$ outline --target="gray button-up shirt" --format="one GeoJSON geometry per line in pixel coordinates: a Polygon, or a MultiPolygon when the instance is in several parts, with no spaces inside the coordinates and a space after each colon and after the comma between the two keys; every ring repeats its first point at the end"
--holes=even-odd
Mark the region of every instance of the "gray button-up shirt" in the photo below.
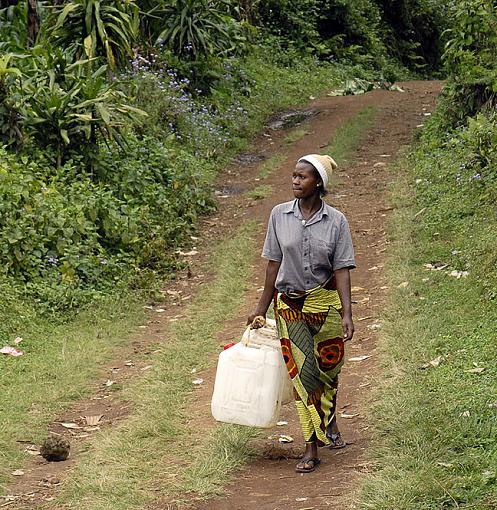
{"type": "Polygon", "coordinates": [[[275,206],[271,213],[262,255],[266,259],[281,262],[275,286],[279,292],[290,292],[308,290],[326,282],[337,268],[355,268],[354,252],[348,222],[343,214],[323,201],[320,210],[307,220],[303,218],[297,199],[275,206]]]}

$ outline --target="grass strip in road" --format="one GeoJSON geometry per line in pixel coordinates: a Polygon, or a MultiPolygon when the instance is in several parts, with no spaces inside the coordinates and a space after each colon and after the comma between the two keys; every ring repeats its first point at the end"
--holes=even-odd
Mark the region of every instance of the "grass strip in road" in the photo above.
{"type": "Polygon", "coordinates": [[[276,154],[272,156],[261,165],[258,171],[258,179],[265,179],[269,177],[272,172],[276,169],[285,161],[286,157],[282,154],[276,154]]]}
{"type": "Polygon", "coordinates": [[[349,158],[353,155],[354,151],[359,145],[364,135],[374,124],[377,107],[373,105],[366,107],[360,111],[340,128],[336,132],[328,146],[323,149],[323,153],[332,156],[340,166],[349,161],[349,158]]]}
{"type": "MultiPolygon", "coordinates": [[[[195,397],[192,382],[199,372],[213,365],[213,357],[219,348],[216,336],[226,320],[232,317],[243,301],[254,253],[252,238],[257,226],[251,223],[240,227],[233,237],[220,243],[210,262],[210,267],[216,270],[217,278],[204,286],[185,312],[186,316],[180,321],[172,324],[169,334],[158,347],[150,370],[139,380],[133,382],[123,390],[123,399],[131,403],[133,411],[129,418],[116,428],[96,436],[69,479],[59,501],[65,503],[67,507],[82,510],[128,510],[140,507],[162,494],[173,495],[176,487],[191,483],[191,471],[187,474],[186,469],[192,460],[192,445],[201,445],[208,434],[203,430],[196,430],[196,424],[186,425],[189,421],[189,407],[195,397]],[[196,369],[196,375],[192,375],[192,369],[196,369]]],[[[204,483],[211,487],[219,482],[219,473],[228,473],[234,461],[229,454],[216,456],[216,470],[206,470],[200,459],[191,470],[200,469],[214,476],[214,480],[205,479],[204,483]]],[[[243,444],[249,438],[237,433],[235,429],[232,442],[239,451],[237,465],[244,457],[243,444]]]]}
{"type": "Polygon", "coordinates": [[[234,472],[244,464],[250,456],[256,455],[250,445],[250,440],[260,436],[262,430],[250,427],[221,424],[212,431],[205,446],[186,471],[182,479],[174,489],[177,495],[193,493],[198,497],[203,499],[219,493],[221,489],[232,476],[234,472]]]}
{"type": "Polygon", "coordinates": [[[497,222],[494,204],[486,203],[485,188],[475,179],[460,177],[467,164],[468,149],[460,142],[441,148],[426,143],[402,165],[397,175],[394,196],[396,211],[390,231],[394,242],[388,269],[392,292],[384,317],[381,376],[385,381],[374,396],[376,402],[370,420],[375,429],[371,459],[375,469],[365,480],[355,507],[362,509],[387,510],[486,509],[497,508],[497,311],[495,292],[497,285],[497,270],[495,264],[497,222]]]}
{"type": "Polygon", "coordinates": [[[21,315],[19,334],[24,338],[19,346],[24,352],[23,356],[15,358],[4,356],[0,357],[0,386],[1,390],[0,413],[0,484],[3,491],[11,472],[22,467],[24,462],[31,458],[16,441],[31,441],[38,445],[46,435],[48,424],[75,401],[88,395],[93,389],[102,365],[111,360],[119,347],[125,344],[134,328],[144,316],[142,308],[132,295],[125,293],[119,296],[109,297],[101,301],[98,308],[89,309],[82,313],[70,324],[55,326],[48,320],[34,320],[24,311],[20,311],[21,315]]]}
{"type": "Polygon", "coordinates": [[[309,134],[309,131],[303,128],[296,128],[283,138],[283,142],[287,144],[292,144],[299,140],[308,134],[309,134]]]}
{"type": "Polygon", "coordinates": [[[266,185],[262,184],[264,185],[259,185],[254,188],[246,193],[246,196],[253,200],[261,200],[267,198],[272,195],[273,187],[270,185],[266,185]]]}

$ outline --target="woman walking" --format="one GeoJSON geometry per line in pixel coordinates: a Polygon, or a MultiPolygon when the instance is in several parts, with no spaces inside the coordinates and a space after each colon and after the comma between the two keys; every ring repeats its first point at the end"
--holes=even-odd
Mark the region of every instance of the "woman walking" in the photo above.
{"type": "Polygon", "coordinates": [[[330,156],[312,154],[299,158],[292,177],[294,200],[275,206],[271,213],[262,256],[268,260],[264,289],[255,311],[247,319],[251,324],[257,316],[265,316],[271,302],[273,302],[283,356],[294,387],[295,402],[306,445],[304,456],[296,467],[296,472],[311,472],[319,465],[318,447],[343,448],[346,444],[342,438],[336,423],[336,398],[339,373],[344,360],[344,342],[352,338],[354,330],[351,307],[351,291],[349,270],[355,267],[354,254],[348,223],[344,215],[323,201],[322,197],[326,194],[332,172],[338,166],[330,156]]]}

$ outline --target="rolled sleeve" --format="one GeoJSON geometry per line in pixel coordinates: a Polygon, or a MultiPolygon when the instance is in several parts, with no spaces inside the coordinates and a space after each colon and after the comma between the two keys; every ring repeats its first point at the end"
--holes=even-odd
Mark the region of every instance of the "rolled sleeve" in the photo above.
{"type": "Polygon", "coordinates": [[[282,251],[276,234],[275,221],[276,221],[275,214],[275,210],[273,209],[270,216],[265,240],[262,252],[262,257],[270,260],[280,262],[283,257],[282,251]]]}
{"type": "Polygon", "coordinates": [[[338,232],[332,261],[333,269],[334,270],[346,268],[354,268],[356,267],[352,240],[348,223],[344,215],[342,216],[338,232]]]}

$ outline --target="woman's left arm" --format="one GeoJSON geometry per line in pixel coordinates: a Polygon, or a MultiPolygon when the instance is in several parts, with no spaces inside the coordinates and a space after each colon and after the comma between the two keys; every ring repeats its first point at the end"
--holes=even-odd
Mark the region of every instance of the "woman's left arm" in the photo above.
{"type": "Polygon", "coordinates": [[[352,318],[351,297],[351,290],[350,273],[348,268],[343,268],[334,271],[337,289],[342,305],[342,323],[344,338],[344,342],[352,339],[354,332],[354,326],[352,318]]]}

